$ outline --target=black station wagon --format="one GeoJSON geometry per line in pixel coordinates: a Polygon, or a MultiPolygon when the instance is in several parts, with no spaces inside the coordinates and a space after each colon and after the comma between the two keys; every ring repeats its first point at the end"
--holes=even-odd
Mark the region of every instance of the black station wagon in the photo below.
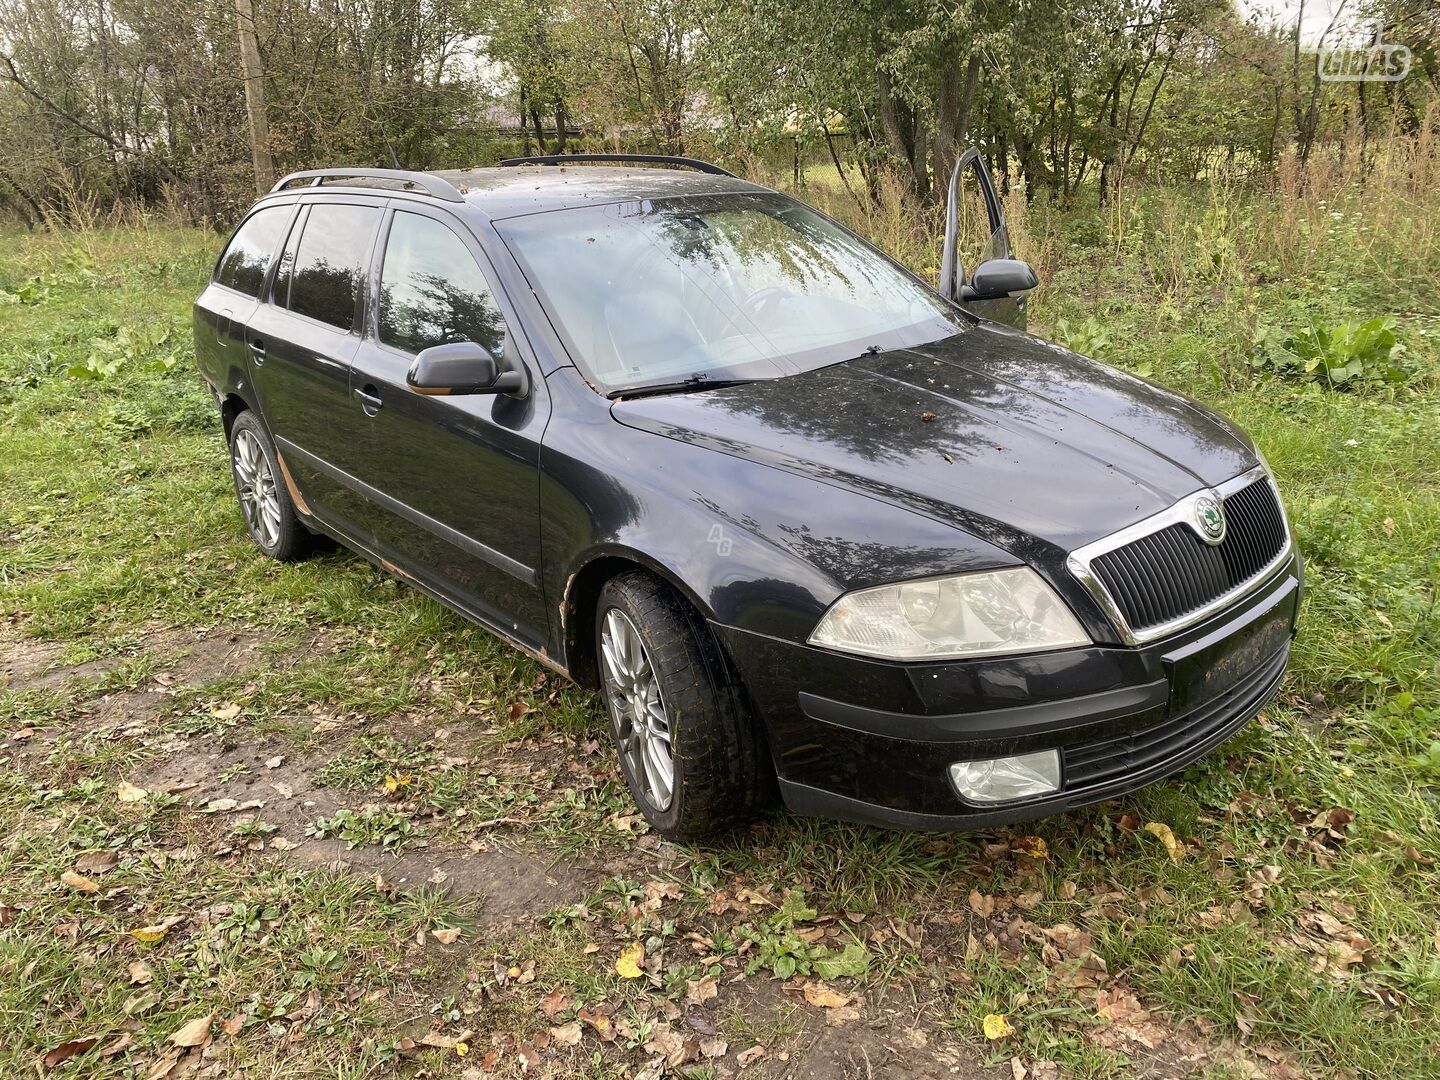
{"type": "Polygon", "coordinates": [[[704,162],[620,156],[521,160],[499,167],[432,174],[362,169],[297,173],[280,181],[239,224],[194,309],[198,364],[219,406],[246,525],[264,554],[289,561],[326,533],[572,679],[602,691],[626,781],[646,818],[663,835],[692,838],[744,820],[776,790],[793,811],[893,826],[946,830],[1015,822],[1118,796],[1185,767],[1245,724],[1274,693],[1285,671],[1302,589],[1302,562],[1267,465],[1245,432],[1200,404],[1020,330],[1033,273],[1010,255],[1000,203],[974,150],[957,167],[939,291],[818,211],[704,162]],[[956,252],[960,173],[982,195],[988,256],[967,275],[956,252]]]}

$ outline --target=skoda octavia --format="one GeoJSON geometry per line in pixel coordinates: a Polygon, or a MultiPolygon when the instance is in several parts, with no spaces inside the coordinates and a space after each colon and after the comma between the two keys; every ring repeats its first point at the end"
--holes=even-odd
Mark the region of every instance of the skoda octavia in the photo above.
{"type": "Polygon", "coordinates": [[[1247,723],[1275,691],[1285,671],[1302,588],[1301,561],[1268,466],[1244,431],[1200,404],[1020,330],[1034,273],[1010,255],[1000,203],[974,150],[957,166],[938,291],[815,209],[701,161],[647,158],[531,159],[465,171],[323,170],[286,176],[240,222],[194,308],[198,364],[219,406],[244,523],[265,555],[290,561],[327,534],[604,698],[622,771],[640,809],[660,834],[690,839],[742,821],[775,791],[793,811],[900,827],[952,830],[1013,822],[1115,797],[1183,768],[1247,723]],[[960,173],[982,194],[989,256],[967,272],[956,251],[960,173]]]}

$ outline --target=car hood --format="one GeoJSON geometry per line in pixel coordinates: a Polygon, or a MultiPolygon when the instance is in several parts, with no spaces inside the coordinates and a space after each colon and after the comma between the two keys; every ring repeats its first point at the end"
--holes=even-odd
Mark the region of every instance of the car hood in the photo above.
{"type": "Polygon", "coordinates": [[[986,323],[929,345],[868,356],[798,375],[699,392],[618,400],[611,410],[620,423],[833,483],[952,523],[1018,554],[1039,540],[1069,551],[1151,515],[1201,488],[1214,486],[1257,464],[1249,439],[1235,425],[1187,398],[1024,333],[986,323]]]}

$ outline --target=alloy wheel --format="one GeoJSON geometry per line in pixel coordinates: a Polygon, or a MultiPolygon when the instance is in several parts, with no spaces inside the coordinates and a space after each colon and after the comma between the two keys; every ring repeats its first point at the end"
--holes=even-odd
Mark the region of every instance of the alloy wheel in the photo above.
{"type": "Polygon", "coordinates": [[[605,616],[601,634],[601,647],[604,687],[618,751],[629,773],[654,810],[667,810],[673,798],[675,780],[671,726],[653,666],[637,628],[628,616],[617,608],[611,608],[605,616]]]}
{"type": "Polygon", "coordinates": [[[232,460],[237,480],[237,493],[247,525],[252,533],[266,550],[274,548],[280,538],[281,511],[273,470],[260,442],[252,431],[241,429],[235,436],[232,454],[232,460]]]}

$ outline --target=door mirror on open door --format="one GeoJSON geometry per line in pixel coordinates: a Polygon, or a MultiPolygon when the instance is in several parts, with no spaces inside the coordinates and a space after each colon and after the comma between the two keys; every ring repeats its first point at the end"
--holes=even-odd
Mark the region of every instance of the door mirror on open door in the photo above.
{"type": "Polygon", "coordinates": [[[525,387],[524,374],[516,369],[502,370],[495,356],[486,347],[474,342],[460,342],[429,347],[417,354],[407,374],[407,383],[412,390],[425,395],[511,394],[523,391],[525,387]]]}
{"type": "Polygon", "coordinates": [[[971,276],[968,284],[961,286],[961,301],[998,300],[1033,290],[1039,282],[1034,271],[1026,262],[1013,259],[990,259],[979,264],[971,276]]]}
{"type": "Polygon", "coordinates": [[[945,235],[939,289],[943,296],[982,317],[1023,328],[1025,324],[1027,294],[1038,282],[1031,267],[1013,258],[1001,201],[987,164],[977,148],[970,147],[959,157],[952,172],[947,195],[945,235]],[[963,254],[967,252],[975,264],[975,272],[967,279],[963,254]]]}

